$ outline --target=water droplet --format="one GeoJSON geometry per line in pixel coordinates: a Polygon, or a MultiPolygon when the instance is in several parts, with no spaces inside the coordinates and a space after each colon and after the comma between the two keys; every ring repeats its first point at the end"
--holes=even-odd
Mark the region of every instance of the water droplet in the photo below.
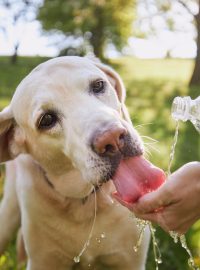
{"type": "Polygon", "coordinates": [[[170,231],[169,233],[172,238],[173,238],[174,242],[174,243],[178,243],[179,237],[178,233],[174,232],[175,231],[170,231]]]}
{"type": "Polygon", "coordinates": [[[194,263],[193,259],[191,258],[188,259],[188,264],[190,267],[194,267],[195,266],[194,263]]]}
{"type": "Polygon", "coordinates": [[[156,260],[158,264],[162,264],[162,260],[163,259],[159,258],[156,260]]]}
{"type": "Polygon", "coordinates": [[[174,243],[176,243],[177,245],[178,241],[178,237],[177,237],[175,238],[174,239],[174,243]]]}
{"type": "Polygon", "coordinates": [[[196,266],[191,252],[187,245],[187,244],[186,240],[185,235],[181,235],[180,237],[180,241],[182,246],[187,252],[189,256],[188,263],[189,266],[194,270],[199,270],[198,266],[197,268],[196,266]]]}
{"type": "Polygon", "coordinates": [[[104,231],[101,235],[101,237],[103,240],[106,236],[104,231]]]}
{"type": "Polygon", "coordinates": [[[75,263],[79,263],[80,261],[80,256],[76,256],[75,258],[74,256],[74,261],[75,263]]]}
{"type": "Polygon", "coordinates": [[[101,239],[97,237],[96,236],[96,241],[99,243],[101,243],[101,239]]]}

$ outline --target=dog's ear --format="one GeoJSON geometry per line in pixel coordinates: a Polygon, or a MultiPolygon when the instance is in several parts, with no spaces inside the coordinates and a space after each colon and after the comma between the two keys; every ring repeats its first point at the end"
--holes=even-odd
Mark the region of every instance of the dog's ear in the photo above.
{"type": "Polygon", "coordinates": [[[121,78],[117,72],[116,72],[110,67],[106,65],[99,62],[94,62],[94,64],[106,74],[111,84],[114,88],[115,89],[119,100],[121,104],[122,114],[123,114],[123,118],[130,123],[131,123],[131,120],[127,109],[125,105],[125,101],[126,93],[125,87],[121,78]]]}
{"type": "Polygon", "coordinates": [[[19,154],[17,148],[18,150],[17,144],[14,137],[20,137],[15,135],[16,131],[16,126],[15,128],[14,120],[11,108],[9,106],[4,109],[4,110],[0,112],[0,163],[5,162],[14,158],[19,154]]]}
{"type": "Polygon", "coordinates": [[[0,112],[0,163],[4,162],[11,159],[9,148],[9,142],[13,132],[13,118],[12,113],[10,107],[6,107],[3,111],[0,112]]]}

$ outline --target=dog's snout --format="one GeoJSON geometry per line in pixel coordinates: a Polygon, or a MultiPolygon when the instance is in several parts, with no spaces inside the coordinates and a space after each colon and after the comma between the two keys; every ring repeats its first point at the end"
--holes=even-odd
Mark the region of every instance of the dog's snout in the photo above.
{"type": "Polygon", "coordinates": [[[98,154],[112,155],[112,154],[117,152],[121,150],[123,148],[124,144],[124,138],[127,133],[127,131],[125,128],[121,127],[112,127],[110,129],[96,135],[92,142],[92,147],[94,151],[98,154]]]}

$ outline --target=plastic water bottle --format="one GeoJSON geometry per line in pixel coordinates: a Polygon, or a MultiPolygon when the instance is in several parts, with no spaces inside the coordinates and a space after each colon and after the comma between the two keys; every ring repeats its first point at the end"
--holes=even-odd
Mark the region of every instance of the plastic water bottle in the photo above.
{"type": "Polygon", "coordinates": [[[172,112],[172,117],[177,121],[179,120],[186,121],[190,120],[193,124],[199,133],[200,133],[200,96],[193,100],[188,96],[184,97],[176,97],[173,101],[172,105],[172,109],[171,114],[172,112]]]}

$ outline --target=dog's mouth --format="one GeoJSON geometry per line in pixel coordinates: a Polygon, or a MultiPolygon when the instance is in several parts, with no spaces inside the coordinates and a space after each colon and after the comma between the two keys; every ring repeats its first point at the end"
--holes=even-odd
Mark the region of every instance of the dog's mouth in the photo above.
{"type": "Polygon", "coordinates": [[[133,203],[137,201],[140,197],[149,192],[156,190],[160,185],[164,183],[166,177],[163,171],[159,168],[155,166],[143,157],[143,155],[131,157],[121,160],[119,165],[115,173],[112,178],[117,191],[116,190],[115,195],[118,199],[127,203],[133,203]]]}
{"type": "Polygon", "coordinates": [[[110,164],[110,168],[106,171],[102,177],[100,182],[105,182],[112,179],[117,191],[116,190],[115,196],[121,200],[130,203],[137,201],[141,196],[158,188],[165,180],[165,175],[163,171],[159,168],[154,165],[144,158],[143,153],[143,149],[140,142],[132,139],[129,134],[125,139],[124,147],[119,151],[112,156],[104,158],[105,162],[110,164]]]}
{"type": "Polygon", "coordinates": [[[101,175],[100,183],[106,182],[113,178],[119,166],[122,161],[132,157],[139,156],[143,154],[143,148],[141,143],[138,139],[134,140],[129,133],[124,138],[124,147],[119,150],[115,152],[108,155],[104,156],[104,154],[100,155],[102,162],[103,160],[104,166],[101,175]]]}

